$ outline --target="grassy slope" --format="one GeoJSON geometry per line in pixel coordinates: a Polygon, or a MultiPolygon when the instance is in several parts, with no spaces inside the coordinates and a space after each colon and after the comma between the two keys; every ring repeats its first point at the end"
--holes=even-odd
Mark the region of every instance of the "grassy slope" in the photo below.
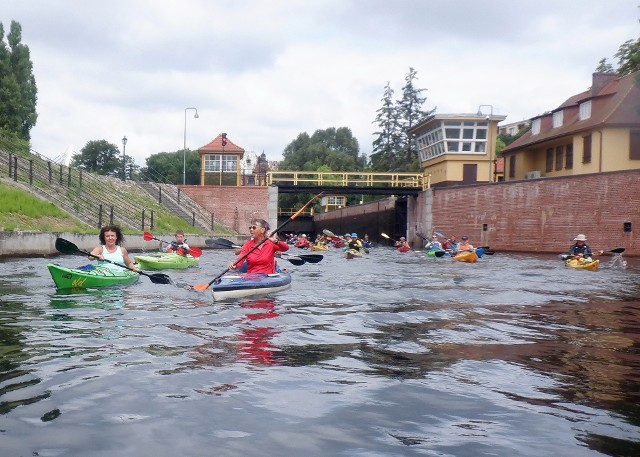
{"type": "Polygon", "coordinates": [[[23,190],[10,184],[0,182],[0,230],[7,231],[60,231],[97,233],[99,231],[77,220],[48,201],[42,200],[23,190]]]}

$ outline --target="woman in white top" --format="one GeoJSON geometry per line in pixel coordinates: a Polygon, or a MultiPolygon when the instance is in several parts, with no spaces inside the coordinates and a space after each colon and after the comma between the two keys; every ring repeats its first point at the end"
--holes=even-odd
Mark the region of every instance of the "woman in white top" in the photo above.
{"type": "Polygon", "coordinates": [[[133,262],[129,257],[128,253],[125,247],[121,246],[123,240],[123,236],[120,227],[113,225],[102,227],[99,236],[101,244],[93,249],[91,252],[91,258],[96,258],[101,261],[108,260],[117,264],[126,266],[136,271],[138,271],[133,262]]]}

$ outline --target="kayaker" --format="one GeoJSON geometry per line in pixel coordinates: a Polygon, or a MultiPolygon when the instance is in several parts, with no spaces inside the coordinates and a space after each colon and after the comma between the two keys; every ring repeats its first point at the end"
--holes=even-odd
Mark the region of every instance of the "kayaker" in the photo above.
{"type": "MultiPolygon", "coordinates": [[[[138,272],[138,269],[130,258],[126,249],[120,244],[125,240],[119,227],[114,225],[109,225],[101,228],[99,238],[101,245],[97,246],[90,252],[91,256],[89,258],[92,260],[97,259],[101,261],[108,260],[117,264],[126,266],[138,272]]],[[[117,266],[110,263],[104,263],[105,266],[118,268],[117,266]]]]}
{"type": "Polygon", "coordinates": [[[372,247],[372,243],[369,238],[368,234],[365,234],[362,240],[362,244],[364,248],[370,248],[372,247]]]}
{"type": "Polygon", "coordinates": [[[406,241],[405,237],[400,237],[400,240],[395,242],[394,245],[394,247],[398,249],[401,248],[410,248],[409,244],[406,241]]]}
{"type": "Polygon", "coordinates": [[[251,239],[245,242],[236,260],[228,265],[228,269],[235,269],[242,257],[249,253],[246,257],[248,273],[262,273],[271,274],[276,273],[276,268],[275,253],[279,251],[284,252],[289,250],[289,244],[279,240],[277,233],[271,234],[269,231],[269,224],[265,221],[261,219],[254,219],[249,226],[251,239]]]}
{"type": "Polygon", "coordinates": [[[455,235],[452,235],[451,237],[447,239],[443,245],[443,249],[449,251],[456,251],[458,246],[458,243],[455,235]]]}
{"type": "Polygon", "coordinates": [[[575,243],[569,247],[569,254],[573,256],[580,257],[590,261],[592,256],[597,255],[601,255],[605,251],[600,251],[594,255],[590,246],[586,243],[587,237],[583,234],[578,234],[574,239],[575,243]]]}
{"type": "MultiPolygon", "coordinates": [[[[186,242],[185,235],[183,230],[178,229],[175,233],[175,240],[171,242],[167,248],[166,252],[170,253],[174,252],[180,255],[186,256],[189,252],[189,247],[186,242]]],[[[162,249],[162,241],[160,245],[162,249]]]]}
{"type": "Polygon", "coordinates": [[[443,250],[443,246],[442,245],[438,239],[438,236],[434,234],[432,237],[431,241],[428,242],[425,246],[426,249],[431,250],[443,250]]]}
{"type": "Polygon", "coordinates": [[[466,236],[462,236],[461,241],[458,245],[456,251],[458,252],[473,251],[474,249],[473,244],[472,246],[469,242],[469,237],[465,235],[466,236]]]}
{"type": "Polygon", "coordinates": [[[358,239],[357,233],[354,232],[349,235],[349,239],[345,247],[345,250],[351,249],[359,251],[363,248],[362,242],[358,239]]]}

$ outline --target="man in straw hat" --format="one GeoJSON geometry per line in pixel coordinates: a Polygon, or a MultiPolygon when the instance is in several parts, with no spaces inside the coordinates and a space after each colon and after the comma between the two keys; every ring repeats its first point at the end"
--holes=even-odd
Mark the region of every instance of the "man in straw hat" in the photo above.
{"type": "MultiPolygon", "coordinates": [[[[575,243],[569,247],[569,254],[573,256],[581,257],[589,260],[594,255],[589,245],[586,243],[587,239],[584,234],[578,234],[574,239],[575,243]]],[[[601,255],[604,251],[599,251],[596,255],[601,255]]]]}

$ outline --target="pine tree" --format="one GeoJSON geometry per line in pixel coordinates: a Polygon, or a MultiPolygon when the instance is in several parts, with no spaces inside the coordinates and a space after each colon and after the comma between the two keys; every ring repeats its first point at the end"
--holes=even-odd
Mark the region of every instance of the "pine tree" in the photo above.
{"type": "Polygon", "coordinates": [[[373,148],[371,156],[371,168],[375,171],[390,171],[394,170],[398,164],[398,148],[400,137],[400,125],[398,119],[398,113],[396,105],[393,99],[394,92],[390,85],[387,81],[382,99],[383,105],[376,112],[377,114],[374,123],[378,126],[378,130],[373,134],[377,137],[373,143],[373,148]]]}
{"type": "Polygon", "coordinates": [[[436,110],[424,111],[422,107],[427,98],[420,94],[426,90],[415,87],[414,82],[417,78],[417,71],[410,67],[409,71],[405,78],[405,84],[402,90],[402,98],[399,100],[397,108],[399,114],[400,132],[400,148],[404,153],[404,163],[403,168],[407,171],[416,171],[420,169],[417,147],[409,136],[407,132],[424,118],[432,114],[436,110]]]}

